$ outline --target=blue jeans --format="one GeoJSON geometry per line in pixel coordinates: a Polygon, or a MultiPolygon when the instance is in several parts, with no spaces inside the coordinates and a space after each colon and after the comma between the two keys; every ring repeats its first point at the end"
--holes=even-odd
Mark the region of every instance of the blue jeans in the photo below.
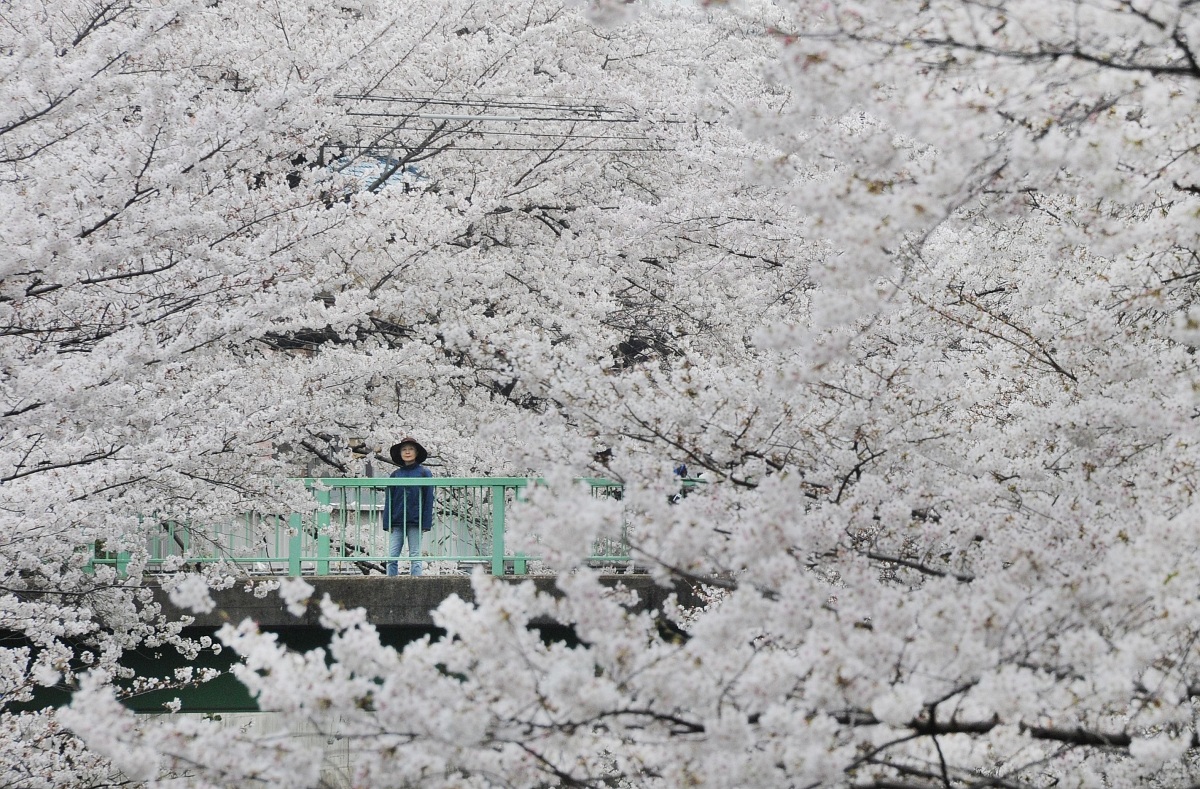
{"type": "MultiPolygon", "coordinates": [[[[402,528],[395,524],[390,532],[389,549],[388,557],[401,557],[401,550],[407,534],[408,552],[409,557],[420,557],[421,527],[413,524],[402,528]]],[[[386,569],[388,576],[398,576],[398,562],[393,560],[387,562],[386,569]]],[[[410,566],[410,575],[419,577],[422,573],[422,564],[418,561],[411,561],[410,566]]]]}

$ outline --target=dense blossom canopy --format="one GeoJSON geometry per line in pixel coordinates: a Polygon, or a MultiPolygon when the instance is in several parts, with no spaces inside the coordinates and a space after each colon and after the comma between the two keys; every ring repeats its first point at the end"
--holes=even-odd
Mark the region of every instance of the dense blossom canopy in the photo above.
{"type": "MultiPolygon", "coordinates": [[[[136,684],[121,659],[133,647],[236,651],[238,678],[288,731],[315,725],[351,744],[350,786],[803,786],[892,787],[1193,786],[1200,778],[1194,697],[1200,690],[1194,490],[1199,483],[1197,278],[1197,7],[1187,0],[884,0],[723,4],[395,1],[21,2],[0,11],[0,628],[0,785],[318,786],[320,750],[186,716],[147,724],[118,703],[136,684]],[[411,431],[427,437],[444,473],[539,473],[548,480],[513,515],[520,534],[558,573],[559,598],[477,577],[475,606],[451,598],[435,614],[446,636],[395,649],[382,645],[366,614],[321,603],[329,649],[297,653],[248,622],[229,624],[215,642],[184,639],[143,588],[145,514],[201,520],[311,505],[294,476],[364,473],[355,445],[376,449],[411,431]],[[663,583],[684,580],[705,591],[707,607],[635,614],[581,562],[591,540],[632,518],[634,559],[663,583]],[[626,483],[621,503],[592,499],[570,480],[601,473],[626,483]],[[84,567],[96,543],[132,552],[127,576],[84,567]],[[579,643],[545,642],[528,624],[544,616],[572,624],[579,643]],[[673,501],[677,463],[706,478],[704,491],[673,501]],[[36,709],[44,687],[73,690],[69,707],[36,709]]],[[[240,582],[233,568],[178,574],[172,599],[203,611],[210,587],[240,582]]],[[[292,579],[277,592],[301,611],[312,588],[292,579]]]]}

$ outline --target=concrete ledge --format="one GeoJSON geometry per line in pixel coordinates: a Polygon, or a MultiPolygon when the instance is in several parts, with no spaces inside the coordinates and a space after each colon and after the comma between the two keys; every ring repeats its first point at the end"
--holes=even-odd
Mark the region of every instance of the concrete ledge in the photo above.
{"type": "MultiPolygon", "coordinates": [[[[169,617],[195,616],[193,627],[216,628],[227,622],[237,623],[248,617],[264,628],[293,627],[319,627],[318,603],[325,594],[345,608],[364,608],[367,612],[369,622],[378,627],[434,627],[431,611],[453,594],[470,603],[475,599],[469,578],[464,576],[382,577],[307,577],[303,579],[315,589],[304,616],[293,617],[276,591],[260,599],[239,586],[226,590],[211,592],[217,607],[208,614],[191,614],[175,607],[161,588],[154,588],[154,599],[169,617]]],[[[636,591],[640,600],[639,610],[659,610],[672,592],[676,593],[681,604],[696,607],[701,601],[691,586],[679,582],[674,589],[657,586],[647,575],[608,575],[601,578],[601,583],[607,587],[623,586],[636,591]]],[[[532,581],[540,592],[559,595],[553,576],[508,576],[498,580],[512,583],[532,581]]],[[[534,620],[534,625],[569,624],[534,620]]]]}

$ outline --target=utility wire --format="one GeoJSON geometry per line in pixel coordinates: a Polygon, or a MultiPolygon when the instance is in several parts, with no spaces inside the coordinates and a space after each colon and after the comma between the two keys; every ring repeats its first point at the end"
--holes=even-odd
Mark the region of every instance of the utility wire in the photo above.
{"type": "MultiPolygon", "coordinates": [[[[617,140],[634,140],[647,141],[651,138],[644,135],[592,134],[546,131],[516,131],[484,130],[463,130],[462,134],[475,136],[500,137],[510,136],[521,137],[535,137],[577,139],[617,140]]],[[[386,125],[363,124],[360,128],[367,129],[389,129],[389,132],[405,130],[386,125]]]]}
{"type": "Polygon", "coordinates": [[[408,135],[423,135],[420,145],[445,151],[505,153],[664,153],[673,150],[645,134],[624,134],[601,131],[605,126],[647,123],[654,125],[699,122],[665,115],[655,120],[647,120],[626,107],[616,107],[597,101],[575,98],[491,96],[440,97],[374,92],[361,94],[339,93],[336,97],[349,104],[346,113],[351,122],[347,131],[354,142],[330,142],[325,148],[346,155],[395,158],[399,152],[415,150],[414,141],[405,141],[408,135]],[[577,141],[581,144],[565,148],[566,141],[577,141]],[[433,140],[439,125],[446,130],[433,140]],[[453,128],[445,129],[446,124],[456,124],[453,128]]]}

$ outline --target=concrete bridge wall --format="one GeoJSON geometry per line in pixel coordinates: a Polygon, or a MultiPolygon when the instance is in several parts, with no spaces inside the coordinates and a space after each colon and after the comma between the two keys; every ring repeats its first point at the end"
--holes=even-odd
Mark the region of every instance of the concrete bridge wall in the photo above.
{"type": "MultiPolygon", "coordinates": [[[[431,611],[452,594],[470,603],[475,597],[467,576],[446,576],[398,577],[365,576],[361,577],[304,577],[305,581],[315,588],[304,616],[298,618],[291,615],[277,592],[272,592],[260,599],[240,587],[212,592],[217,607],[210,613],[195,615],[194,628],[216,628],[227,622],[238,623],[249,616],[263,628],[299,627],[319,628],[318,602],[326,594],[346,608],[362,608],[367,611],[368,621],[380,628],[430,628],[434,626],[431,611]]],[[[618,585],[637,591],[641,610],[659,610],[673,591],[685,607],[699,605],[701,601],[692,586],[680,583],[674,589],[657,586],[648,575],[603,575],[601,583],[612,588],[618,585]]],[[[512,576],[499,579],[503,582],[533,581],[540,591],[553,594],[557,593],[554,576],[512,576]]],[[[155,598],[167,612],[179,616],[190,613],[174,608],[164,591],[158,590],[155,598]]],[[[534,625],[570,625],[563,623],[534,621],[534,625]]]]}

